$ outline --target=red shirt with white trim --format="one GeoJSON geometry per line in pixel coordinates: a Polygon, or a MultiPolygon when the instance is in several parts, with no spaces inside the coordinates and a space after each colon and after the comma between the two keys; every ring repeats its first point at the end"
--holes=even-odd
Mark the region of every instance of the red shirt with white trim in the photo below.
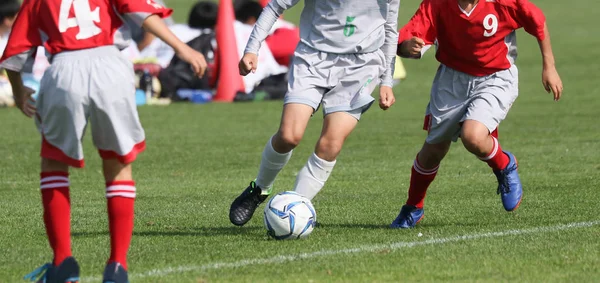
{"type": "Polygon", "coordinates": [[[415,14],[411,19],[399,32],[399,43],[415,36],[421,38],[429,45],[433,44],[437,45],[436,57],[439,62],[455,70],[475,76],[483,76],[507,69],[513,64],[516,58],[516,35],[515,30],[523,27],[526,31],[540,40],[544,40],[544,33],[545,17],[542,11],[528,0],[480,0],[468,14],[459,5],[457,0],[424,0],[415,14]]]}
{"type": "Polygon", "coordinates": [[[27,60],[31,58],[38,46],[44,46],[48,52],[52,55],[65,51],[79,50],[111,45],[123,47],[128,35],[121,33],[119,29],[123,26],[122,18],[127,17],[140,26],[147,17],[154,14],[164,17],[170,16],[173,11],[158,4],[151,0],[24,0],[21,9],[13,26],[5,51],[0,60],[2,67],[15,71],[22,71],[27,60]]]}

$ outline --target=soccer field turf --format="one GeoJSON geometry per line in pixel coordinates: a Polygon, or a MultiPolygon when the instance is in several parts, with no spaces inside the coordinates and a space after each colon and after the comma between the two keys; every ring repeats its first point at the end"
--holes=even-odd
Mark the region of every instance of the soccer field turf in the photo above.
{"type": "MultiPolygon", "coordinates": [[[[139,107],[140,115],[146,131],[148,148],[134,165],[134,176],[137,182],[136,225],[129,257],[131,282],[308,282],[336,282],[461,281],[595,282],[600,281],[600,150],[599,101],[600,39],[597,27],[600,5],[596,0],[570,1],[533,1],[546,12],[558,66],[565,88],[563,100],[556,102],[542,89],[540,55],[535,39],[519,31],[520,97],[499,129],[502,147],[517,155],[524,191],[523,203],[516,212],[506,213],[496,192],[496,180],[488,167],[467,152],[459,142],[454,144],[428,194],[424,220],[413,230],[392,230],[387,228],[405,200],[411,164],[425,137],[422,120],[431,82],[437,65],[430,54],[422,61],[404,60],[408,79],[395,89],[397,103],[386,113],[373,106],[347,141],[330,180],[314,202],[320,224],[307,240],[277,241],[269,239],[263,226],[262,205],[250,223],[240,228],[228,223],[229,204],[255,176],[264,144],[278,126],[282,102],[195,105],[177,104],[166,107],[139,107]]],[[[43,227],[39,187],[39,137],[32,122],[15,109],[0,109],[0,196],[0,282],[20,282],[22,276],[52,258],[43,227]]],[[[82,282],[98,282],[109,252],[109,244],[104,187],[99,158],[87,133],[85,140],[86,169],[71,171],[72,225],[74,254],[82,266],[82,282]]],[[[312,119],[303,141],[275,184],[276,191],[291,190],[297,172],[306,161],[320,132],[321,112],[312,119]]],[[[401,10],[401,25],[415,10],[419,3],[404,1],[401,10]]],[[[180,20],[186,15],[184,0],[167,2],[180,11],[177,15],[180,20]]]]}

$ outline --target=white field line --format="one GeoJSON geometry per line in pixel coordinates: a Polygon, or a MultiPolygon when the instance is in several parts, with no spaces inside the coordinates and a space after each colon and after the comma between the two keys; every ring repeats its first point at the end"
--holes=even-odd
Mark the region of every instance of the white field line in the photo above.
{"type": "MultiPolygon", "coordinates": [[[[253,265],[279,264],[281,263],[306,259],[343,254],[350,254],[366,252],[370,252],[393,251],[401,249],[427,245],[435,245],[456,242],[475,240],[479,239],[532,234],[547,233],[578,228],[590,227],[600,225],[600,220],[596,221],[580,222],[523,229],[508,230],[504,231],[470,234],[459,236],[432,239],[420,241],[406,242],[397,242],[388,244],[366,245],[346,249],[328,250],[324,250],[313,252],[273,256],[275,257],[247,259],[230,262],[218,262],[201,265],[170,267],[160,269],[156,269],[141,273],[130,274],[129,278],[134,278],[157,277],[175,273],[182,273],[196,271],[215,270],[229,268],[238,268],[253,265]]],[[[98,277],[83,278],[85,282],[102,280],[98,277]]]]}

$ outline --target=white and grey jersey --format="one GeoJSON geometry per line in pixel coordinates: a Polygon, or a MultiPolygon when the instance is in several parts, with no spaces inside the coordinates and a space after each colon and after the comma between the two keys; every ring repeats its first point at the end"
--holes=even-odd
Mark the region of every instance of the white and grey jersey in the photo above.
{"type": "MultiPolygon", "coordinates": [[[[305,0],[300,22],[300,40],[305,44],[319,51],[337,54],[346,54],[369,53],[382,49],[386,58],[386,70],[382,77],[382,85],[392,86],[392,80],[398,36],[397,27],[398,12],[400,0],[305,0]]],[[[256,24],[244,52],[257,54],[261,44],[265,39],[274,23],[285,10],[297,4],[300,0],[272,0],[264,9],[256,24]]]]}

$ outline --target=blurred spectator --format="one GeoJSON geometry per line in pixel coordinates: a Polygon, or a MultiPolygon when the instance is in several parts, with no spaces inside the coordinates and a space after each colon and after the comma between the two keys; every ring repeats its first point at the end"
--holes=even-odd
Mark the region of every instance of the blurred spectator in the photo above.
{"type": "MultiPolygon", "coordinates": [[[[280,18],[277,21],[271,30],[269,35],[265,41],[273,56],[279,64],[287,67],[290,65],[295,49],[300,40],[299,33],[299,29],[293,24],[280,18]]],[[[237,20],[247,24],[253,26],[262,12],[263,8],[258,2],[251,0],[236,0],[234,7],[237,20]]]]}
{"type": "MultiPolygon", "coordinates": [[[[236,20],[234,23],[234,28],[236,36],[236,41],[238,49],[239,58],[242,57],[247,43],[256,21],[262,12],[263,8],[258,2],[250,0],[235,0],[234,5],[236,20]]],[[[283,84],[287,85],[287,81],[285,75],[288,70],[288,66],[279,64],[274,57],[269,46],[265,45],[261,47],[258,56],[258,67],[256,72],[243,77],[245,88],[245,92],[249,94],[264,80],[278,75],[278,80],[283,84]]]]}
{"type": "Polygon", "coordinates": [[[153,54],[142,52],[148,56],[154,56],[158,58],[158,62],[164,68],[158,73],[158,78],[162,87],[160,93],[160,97],[167,98],[177,101],[181,99],[176,94],[179,89],[200,89],[209,90],[214,88],[216,83],[216,37],[214,31],[218,10],[217,4],[211,1],[199,1],[191,10],[188,19],[188,25],[173,25],[172,28],[173,33],[190,46],[204,55],[207,61],[208,65],[207,71],[203,78],[197,78],[191,70],[191,66],[174,55],[174,51],[170,47],[159,40],[155,40],[147,49],[156,52],[153,54]]]}
{"type": "MultiPolygon", "coordinates": [[[[203,34],[213,33],[216,22],[218,8],[217,4],[211,1],[200,1],[192,7],[189,13],[187,24],[173,24],[169,26],[174,35],[184,42],[189,42],[203,34]]],[[[153,41],[146,45],[144,49],[140,51],[140,59],[155,58],[158,64],[163,68],[167,67],[175,54],[173,49],[156,37],[153,41]]]]}
{"type": "MultiPolygon", "coordinates": [[[[0,3],[0,54],[4,52],[13,24],[20,9],[21,4],[19,0],[2,0],[0,3]]],[[[45,70],[49,65],[45,55],[45,51],[43,47],[39,47],[36,54],[35,60],[28,62],[25,70],[30,69],[29,73],[25,73],[23,76],[24,84],[29,87],[37,91],[39,90],[39,82],[45,70]]],[[[0,81],[0,106],[12,106],[14,102],[12,94],[12,90],[3,69],[1,70],[0,81]]]]}
{"type": "MultiPolygon", "coordinates": [[[[146,31],[138,25],[132,22],[132,20],[128,18],[125,18],[125,22],[128,27],[130,27],[131,35],[132,40],[136,43],[139,51],[143,51],[155,38],[153,35],[146,31]]],[[[174,24],[172,17],[164,18],[165,23],[169,26],[174,24]]],[[[166,6],[163,0],[154,0],[155,3],[162,6],[166,6]]]]}

